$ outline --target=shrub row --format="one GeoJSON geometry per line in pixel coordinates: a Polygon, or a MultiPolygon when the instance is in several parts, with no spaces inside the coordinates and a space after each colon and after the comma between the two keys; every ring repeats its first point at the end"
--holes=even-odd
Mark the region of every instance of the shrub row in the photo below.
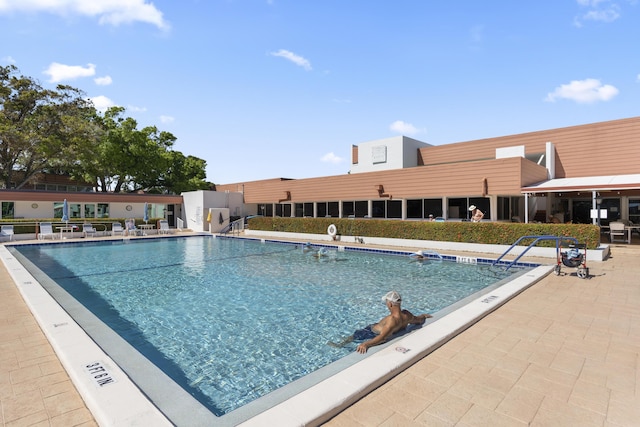
{"type": "MultiPolygon", "coordinates": [[[[408,239],[510,245],[523,236],[546,236],[571,237],[576,239],[581,243],[586,243],[589,249],[596,249],[600,242],[600,229],[597,225],[587,224],[551,224],[529,223],[487,222],[477,223],[452,221],[438,222],[390,220],[362,219],[255,217],[249,219],[249,229],[297,233],[326,234],[330,224],[336,225],[338,235],[364,237],[378,237],[408,239]]],[[[539,246],[555,247],[555,241],[540,241],[539,246]]],[[[525,239],[520,243],[524,246],[529,245],[534,239],[525,239]]]]}

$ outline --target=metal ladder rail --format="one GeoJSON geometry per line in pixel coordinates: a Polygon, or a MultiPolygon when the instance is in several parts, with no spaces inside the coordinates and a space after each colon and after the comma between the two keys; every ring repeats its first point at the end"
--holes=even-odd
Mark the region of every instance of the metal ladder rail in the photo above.
{"type": "Polygon", "coordinates": [[[540,241],[545,240],[556,240],[556,252],[560,251],[559,248],[560,241],[571,241],[578,245],[578,240],[572,237],[558,236],[552,236],[548,235],[544,236],[533,236],[522,236],[513,244],[499,257],[491,264],[494,266],[506,255],[524,239],[535,239],[525,250],[512,261],[508,265],[505,269],[505,271],[511,267],[534,246],[540,241]]]}

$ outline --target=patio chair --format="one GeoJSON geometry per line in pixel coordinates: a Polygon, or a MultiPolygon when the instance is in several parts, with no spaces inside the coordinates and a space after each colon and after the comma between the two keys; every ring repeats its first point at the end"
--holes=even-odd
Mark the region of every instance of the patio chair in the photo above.
{"type": "Polygon", "coordinates": [[[83,226],[83,231],[84,237],[96,237],[97,235],[97,231],[93,226],[91,223],[84,223],[83,226]]]}
{"type": "Polygon", "coordinates": [[[169,225],[167,220],[160,220],[159,223],[159,227],[158,234],[170,234],[170,230],[169,225]]]}
{"type": "Polygon", "coordinates": [[[121,223],[117,222],[113,222],[112,225],[111,235],[114,236],[117,234],[124,236],[124,230],[121,223]]]}
{"type": "Polygon", "coordinates": [[[609,236],[610,238],[610,242],[613,243],[618,239],[622,242],[627,243],[627,231],[623,222],[612,222],[609,224],[610,230],[609,236]]]}
{"type": "Polygon", "coordinates": [[[125,227],[126,231],[129,236],[136,236],[140,234],[140,230],[136,227],[134,219],[126,219],[125,222],[125,227]]]}
{"type": "Polygon", "coordinates": [[[40,228],[38,235],[38,240],[43,240],[49,236],[52,240],[55,239],[56,234],[54,233],[52,223],[48,222],[44,222],[39,224],[39,228],[40,228]]]}
{"type": "Polygon", "coordinates": [[[0,235],[4,237],[8,237],[10,242],[13,238],[14,234],[14,226],[12,225],[2,225],[0,229],[0,235]]]}

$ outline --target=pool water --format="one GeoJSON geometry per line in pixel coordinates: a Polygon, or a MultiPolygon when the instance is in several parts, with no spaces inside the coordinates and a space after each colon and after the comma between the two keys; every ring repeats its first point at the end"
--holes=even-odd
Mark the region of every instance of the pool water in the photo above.
{"type": "Polygon", "coordinates": [[[403,307],[415,313],[435,313],[484,288],[522,271],[514,268],[507,272],[487,266],[434,260],[418,262],[406,256],[330,250],[325,256],[317,257],[317,248],[307,251],[300,245],[221,238],[203,237],[111,241],[79,244],[27,245],[16,248],[75,298],[159,367],[216,415],[223,415],[352,353],[358,343],[336,348],[327,344],[340,341],[356,329],[376,321],[389,313],[380,298],[389,290],[397,290],[403,297],[403,307]]]}

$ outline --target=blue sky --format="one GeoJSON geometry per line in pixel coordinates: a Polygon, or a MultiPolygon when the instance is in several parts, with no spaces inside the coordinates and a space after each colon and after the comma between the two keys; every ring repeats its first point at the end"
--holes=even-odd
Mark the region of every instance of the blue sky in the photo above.
{"type": "Polygon", "coordinates": [[[0,0],[0,65],[15,64],[22,74],[36,78],[45,88],[65,83],[85,91],[99,109],[118,104],[142,126],[153,125],[178,137],[174,149],[207,160],[207,180],[220,184],[277,177],[300,178],[345,174],[350,170],[351,145],[402,134],[435,145],[640,116],[640,2],[636,0],[545,0],[530,2],[506,0],[487,1],[369,0],[179,0],[0,0]]]}

